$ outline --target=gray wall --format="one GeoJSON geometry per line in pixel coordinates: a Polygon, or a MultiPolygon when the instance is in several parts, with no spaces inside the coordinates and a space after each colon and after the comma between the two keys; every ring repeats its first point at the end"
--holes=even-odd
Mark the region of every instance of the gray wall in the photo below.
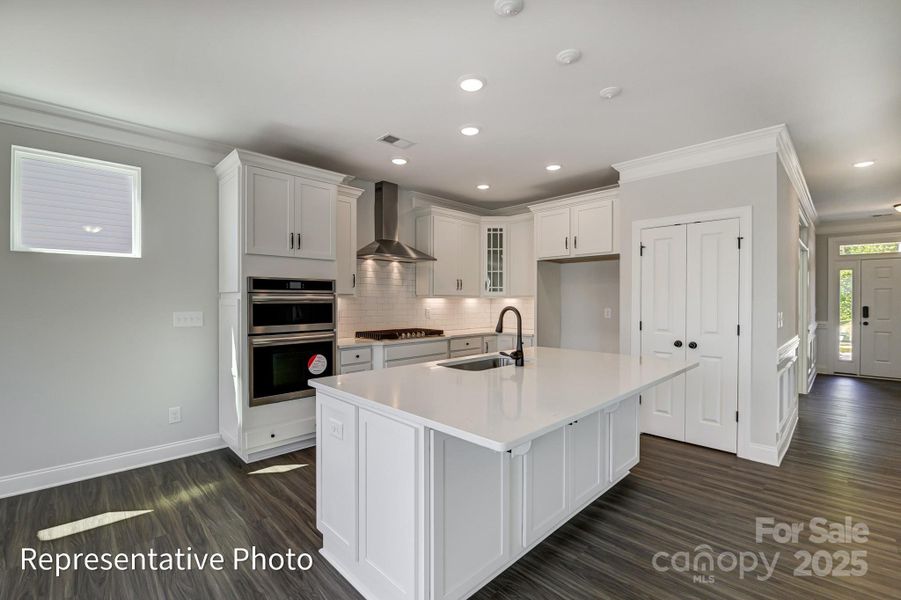
{"type": "Polygon", "coordinates": [[[632,239],[632,225],[633,221],[745,206],[752,206],[753,240],[752,271],[753,300],[752,345],[752,403],[750,419],[751,441],[772,446],[776,444],[777,404],[776,369],[777,331],[776,325],[777,297],[773,275],[776,271],[777,255],[776,173],[778,158],[775,153],[621,184],[620,193],[621,265],[620,330],[621,350],[627,354],[631,347],[631,331],[632,259],[637,241],[632,239]]]}
{"type": "Polygon", "coordinates": [[[0,305],[0,405],[3,409],[0,432],[5,452],[0,453],[0,476],[8,475],[217,433],[217,182],[211,167],[124,148],[0,124],[0,272],[3,284],[0,305]],[[22,145],[140,166],[142,173],[143,258],[137,259],[10,252],[9,242],[10,145],[22,145]],[[204,328],[173,329],[172,311],[203,310],[204,328]],[[169,426],[168,407],[181,406],[183,422],[169,426]]]}
{"type": "Polygon", "coordinates": [[[604,260],[598,261],[563,264],[560,270],[561,308],[561,325],[560,346],[564,348],[615,353],[619,351],[619,260],[604,260]],[[604,308],[610,308],[612,312],[611,319],[604,318],[604,308]]]}

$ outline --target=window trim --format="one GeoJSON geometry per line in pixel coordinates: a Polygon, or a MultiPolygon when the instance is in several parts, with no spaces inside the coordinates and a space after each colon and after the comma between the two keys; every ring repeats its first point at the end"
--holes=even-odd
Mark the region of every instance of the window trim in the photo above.
{"type": "Polygon", "coordinates": [[[59,254],[82,256],[101,256],[121,258],[142,258],[141,167],[127,165],[102,160],[16,145],[11,145],[11,156],[10,199],[11,204],[10,219],[10,251],[59,254]],[[132,241],[130,253],[71,250],[32,247],[22,244],[21,223],[22,205],[20,180],[22,159],[30,158],[70,165],[95,167],[129,176],[132,180],[132,241]]]}

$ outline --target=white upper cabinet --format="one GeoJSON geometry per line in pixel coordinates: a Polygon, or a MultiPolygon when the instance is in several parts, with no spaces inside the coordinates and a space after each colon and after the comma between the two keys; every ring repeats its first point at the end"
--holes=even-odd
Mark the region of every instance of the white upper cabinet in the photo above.
{"type": "Polygon", "coordinates": [[[294,209],[295,256],[314,259],[336,259],[336,235],[335,218],[337,193],[335,185],[326,184],[295,177],[294,190],[294,209]]]}
{"type": "Polygon", "coordinates": [[[532,218],[529,214],[510,217],[483,217],[481,229],[481,296],[513,297],[534,296],[535,266],[532,218]]]}
{"type": "Polygon", "coordinates": [[[617,199],[618,189],[597,192],[530,206],[534,214],[534,235],[536,256],[537,260],[562,259],[618,253],[618,238],[616,229],[617,199]]]}
{"type": "Polygon", "coordinates": [[[247,253],[280,256],[294,256],[292,239],[294,216],[294,177],[280,173],[249,166],[246,171],[247,193],[246,249],[247,253]]]}
{"type": "Polygon", "coordinates": [[[582,256],[609,253],[613,251],[613,200],[605,200],[598,202],[593,202],[573,206],[571,210],[572,251],[572,256],[582,256]]]}
{"type": "Polygon", "coordinates": [[[336,255],[337,267],[336,288],[337,294],[352,295],[356,294],[357,276],[357,200],[363,190],[339,184],[336,208],[336,255]]]}
{"type": "MultiPolygon", "coordinates": [[[[336,209],[338,185],[345,179],[344,175],[241,150],[234,150],[215,167],[220,180],[220,209],[227,215],[236,204],[244,221],[238,224],[243,238],[243,254],[327,260],[336,260],[336,209]]],[[[235,235],[230,231],[222,231],[230,236],[235,235]]]]}
{"type": "Polygon", "coordinates": [[[416,218],[416,248],[433,255],[437,261],[416,263],[416,294],[423,296],[479,296],[481,283],[480,270],[480,227],[478,217],[460,212],[431,208],[416,218]]]}

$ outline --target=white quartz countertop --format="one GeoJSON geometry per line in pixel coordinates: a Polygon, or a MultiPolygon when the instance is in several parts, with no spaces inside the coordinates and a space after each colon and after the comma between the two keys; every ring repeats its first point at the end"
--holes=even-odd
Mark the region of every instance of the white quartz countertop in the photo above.
{"type": "MultiPolygon", "coordinates": [[[[419,338],[415,338],[396,340],[374,340],[362,338],[339,338],[336,345],[340,348],[363,347],[367,346],[400,344],[421,342],[464,337],[479,336],[498,335],[493,327],[484,329],[446,330],[442,336],[428,336],[419,338]]],[[[509,328],[502,332],[506,335],[516,335],[515,328],[509,328]]],[[[523,330],[523,336],[534,336],[534,332],[523,330]]]]}
{"type": "Polygon", "coordinates": [[[437,365],[444,362],[462,362],[458,360],[447,360],[336,376],[312,380],[311,385],[339,398],[402,420],[422,425],[496,451],[510,450],[550,431],[645,390],[696,367],[697,363],[674,360],[542,347],[526,349],[524,367],[509,366],[477,372],[463,371],[437,365]]]}

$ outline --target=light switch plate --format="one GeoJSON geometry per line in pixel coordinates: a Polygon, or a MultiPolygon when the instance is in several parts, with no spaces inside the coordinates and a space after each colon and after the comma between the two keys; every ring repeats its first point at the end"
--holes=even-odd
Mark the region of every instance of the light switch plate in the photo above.
{"type": "Polygon", "coordinates": [[[612,309],[608,307],[604,309],[604,318],[607,319],[611,319],[612,317],[612,309]]]}
{"type": "Polygon", "coordinates": [[[179,328],[188,327],[203,327],[204,321],[202,311],[191,311],[187,312],[173,312],[173,327],[179,328]]]}
{"type": "Polygon", "coordinates": [[[336,419],[332,418],[329,421],[329,434],[339,440],[343,440],[343,436],[344,424],[336,419]]]}
{"type": "Polygon", "coordinates": [[[169,423],[172,424],[176,423],[181,422],[181,407],[172,407],[168,409],[169,415],[169,423]]]}

